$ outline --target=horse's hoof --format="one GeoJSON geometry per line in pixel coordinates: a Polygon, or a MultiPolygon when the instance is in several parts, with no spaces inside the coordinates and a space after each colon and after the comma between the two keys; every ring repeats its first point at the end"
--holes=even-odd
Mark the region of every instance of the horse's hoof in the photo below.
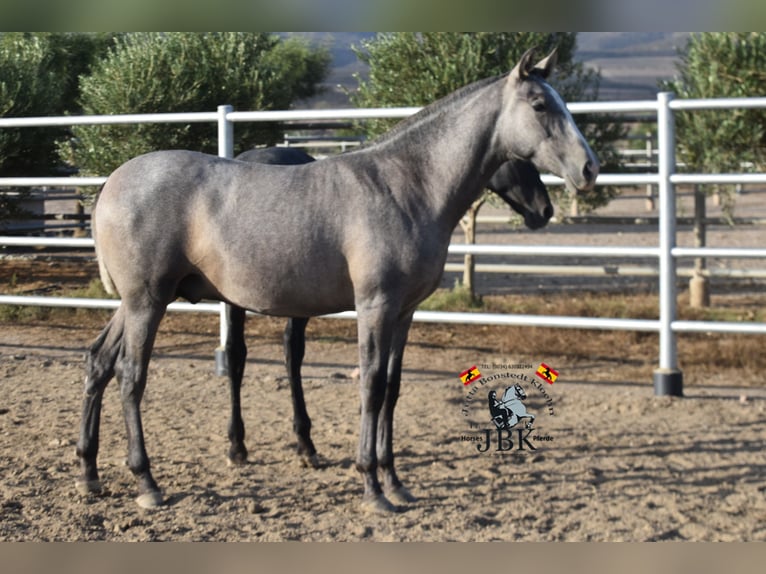
{"type": "Polygon", "coordinates": [[[226,457],[226,463],[228,467],[236,467],[243,466],[247,464],[247,457],[237,457],[233,458],[229,457],[226,457]]]}
{"type": "Polygon", "coordinates": [[[145,509],[153,509],[163,504],[163,499],[162,494],[158,491],[154,491],[140,495],[135,499],[138,506],[145,509]]]}
{"type": "Polygon", "coordinates": [[[407,488],[403,486],[385,490],[386,497],[396,505],[405,505],[416,502],[417,498],[413,495],[410,492],[407,488]]]}
{"type": "Polygon", "coordinates": [[[299,454],[301,465],[305,468],[320,469],[319,456],[315,453],[311,455],[303,454],[299,454]]]}
{"type": "Polygon", "coordinates": [[[241,466],[247,463],[248,454],[247,450],[243,448],[243,449],[232,450],[228,453],[227,460],[227,466],[241,466]]]}
{"type": "Polygon", "coordinates": [[[100,480],[77,480],[75,484],[76,491],[82,496],[86,496],[94,494],[100,494],[102,491],[102,486],[100,480]]]}
{"type": "Polygon", "coordinates": [[[386,497],[381,494],[374,498],[366,498],[362,501],[361,506],[362,510],[367,514],[387,515],[394,513],[398,510],[386,497]]]}

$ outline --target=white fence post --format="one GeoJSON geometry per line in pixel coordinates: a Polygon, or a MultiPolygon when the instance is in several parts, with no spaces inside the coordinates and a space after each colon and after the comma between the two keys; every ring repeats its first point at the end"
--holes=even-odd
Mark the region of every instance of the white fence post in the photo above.
{"type": "Polygon", "coordinates": [[[676,263],[672,252],[676,241],[676,211],[675,190],[671,177],[675,169],[675,142],[674,115],[669,106],[674,94],[662,91],[658,96],[657,122],[658,130],[658,190],[659,212],[659,345],[659,367],[654,371],[653,378],[655,395],[683,396],[683,378],[677,364],[677,342],[672,327],[677,311],[676,288],[676,263]]]}
{"type": "MultiPolygon", "coordinates": [[[[234,140],[233,123],[227,117],[233,110],[232,105],[222,105],[217,107],[218,118],[217,122],[218,128],[218,156],[231,159],[233,156],[234,140]]],[[[219,314],[220,328],[220,345],[215,351],[215,370],[217,375],[222,376],[228,375],[228,367],[225,350],[227,339],[228,329],[227,304],[221,301],[219,314]]]]}

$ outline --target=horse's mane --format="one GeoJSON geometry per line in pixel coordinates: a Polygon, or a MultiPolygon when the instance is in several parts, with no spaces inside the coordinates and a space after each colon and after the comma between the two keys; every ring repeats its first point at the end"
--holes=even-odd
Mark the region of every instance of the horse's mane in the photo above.
{"type": "Polygon", "coordinates": [[[458,89],[428,105],[423,108],[418,112],[396,124],[393,128],[382,134],[364,146],[366,148],[382,145],[400,136],[403,132],[407,132],[419,125],[427,121],[433,116],[441,112],[446,108],[452,106],[454,102],[463,98],[507,76],[509,72],[503,74],[491,77],[489,77],[475,82],[458,89]]]}

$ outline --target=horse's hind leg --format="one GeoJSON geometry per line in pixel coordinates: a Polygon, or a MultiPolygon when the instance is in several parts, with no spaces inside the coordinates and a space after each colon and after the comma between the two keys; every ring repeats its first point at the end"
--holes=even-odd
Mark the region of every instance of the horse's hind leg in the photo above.
{"type": "Polygon", "coordinates": [[[86,362],[86,375],[79,440],[76,449],[81,465],[81,473],[76,482],[77,490],[82,494],[95,493],[101,490],[97,465],[97,457],[99,445],[100,418],[103,394],[108,383],[114,375],[114,366],[121,348],[124,327],[123,308],[120,307],[88,351],[86,362]]]}
{"type": "Polygon", "coordinates": [[[287,374],[290,382],[294,417],[293,422],[293,427],[297,440],[297,451],[304,465],[315,468],[319,466],[315,447],[310,437],[311,421],[306,409],[305,401],[302,386],[301,367],[305,352],[305,331],[309,318],[290,318],[287,323],[284,333],[284,344],[287,374]]]}
{"type": "Polygon", "coordinates": [[[136,501],[142,508],[151,508],[162,504],[162,495],[150,471],[150,464],[146,451],[140,412],[140,403],[145,389],[148,365],[157,329],[165,310],[165,305],[158,305],[147,297],[125,309],[125,329],[123,337],[122,351],[115,366],[115,371],[120,384],[122,407],[126,425],[128,444],[128,466],[138,481],[138,496],[136,501]]]}
{"type": "Polygon", "coordinates": [[[245,316],[245,309],[231,305],[227,305],[226,310],[228,322],[228,330],[225,350],[228,364],[231,405],[231,412],[228,430],[228,436],[230,443],[228,458],[231,464],[244,464],[247,460],[248,452],[244,444],[245,432],[244,424],[241,413],[241,388],[246,360],[247,352],[244,334],[245,316]]]}

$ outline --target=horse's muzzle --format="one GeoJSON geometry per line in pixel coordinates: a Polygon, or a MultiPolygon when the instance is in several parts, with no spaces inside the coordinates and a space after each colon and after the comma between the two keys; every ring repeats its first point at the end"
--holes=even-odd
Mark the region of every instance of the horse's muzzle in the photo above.
{"type": "Polygon", "coordinates": [[[579,186],[578,189],[582,191],[587,191],[591,189],[595,186],[596,181],[599,171],[599,165],[598,161],[590,160],[585,163],[585,164],[582,170],[582,175],[585,185],[579,186]]]}

